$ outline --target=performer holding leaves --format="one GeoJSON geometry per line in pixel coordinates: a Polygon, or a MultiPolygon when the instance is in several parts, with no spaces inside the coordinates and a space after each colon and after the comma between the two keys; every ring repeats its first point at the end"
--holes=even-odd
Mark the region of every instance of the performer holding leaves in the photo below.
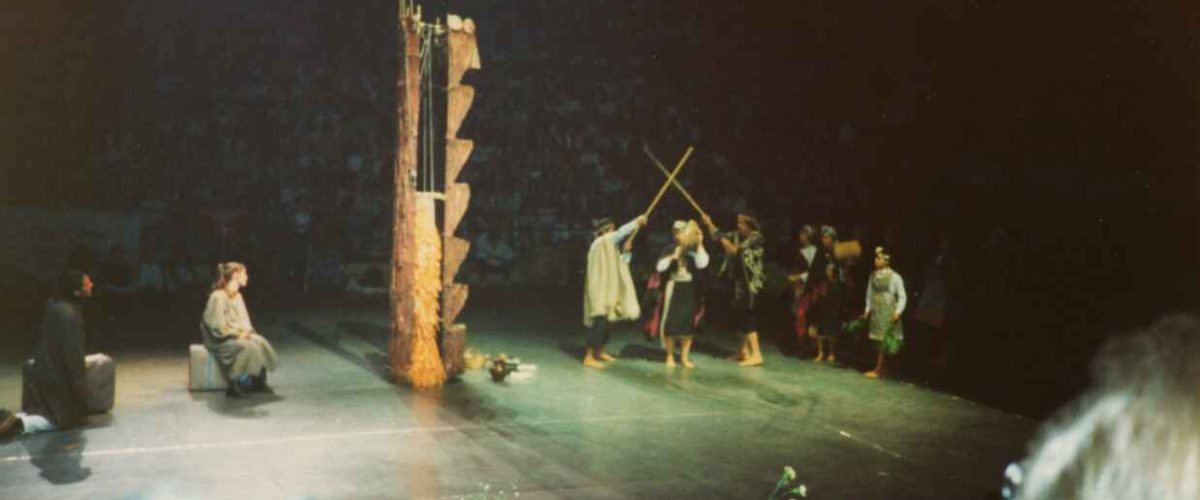
{"type": "Polygon", "coordinates": [[[666,352],[666,366],[675,367],[674,350],[675,339],[679,339],[681,346],[680,364],[688,368],[694,367],[689,358],[694,335],[699,329],[703,308],[703,302],[698,283],[701,275],[699,271],[707,268],[710,258],[703,245],[703,236],[697,223],[693,221],[676,221],[673,226],[675,243],[657,263],[656,269],[665,284],[663,288],[659,329],[666,352]]]}
{"type": "Polygon", "coordinates": [[[616,359],[604,350],[610,336],[610,323],[617,321],[636,320],[640,315],[640,308],[629,267],[630,245],[622,245],[635,231],[646,224],[646,216],[640,216],[617,229],[612,219],[607,217],[594,220],[595,237],[588,251],[584,296],[584,314],[583,323],[589,330],[585,356],[583,360],[584,367],[604,368],[603,362],[612,362],[616,359]]]}
{"type": "Polygon", "coordinates": [[[865,374],[868,378],[877,378],[885,373],[885,359],[898,353],[903,346],[903,332],[901,317],[906,305],[907,298],[902,277],[890,268],[890,255],[881,247],[877,247],[875,253],[875,270],[868,280],[866,299],[866,310],[863,317],[869,321],[869,338],[877,344],[878,348],[877,364],[875,369],[865,374]]]}
{"type": "Polygon", "coordinates": [[[725,259],[718,273],[732,289],[730,308],[731,316],[736,329],[742,336],[742,343],[736,358],[741,366],[762,366],[763,359],[759,343],[756,312],[757,298],[764,285],[764,239],[760,231],[757,219],[749,211],[743,210],[737,216],[737,230],[727,233],[721,233],[710,217],[704,216],[704,222],[714,239],[721,247],[725,253],[725,259]]]}

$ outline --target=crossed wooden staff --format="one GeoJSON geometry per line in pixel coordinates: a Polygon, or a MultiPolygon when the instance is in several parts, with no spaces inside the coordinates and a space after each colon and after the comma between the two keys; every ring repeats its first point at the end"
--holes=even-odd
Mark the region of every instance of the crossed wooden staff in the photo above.
{"type": "MultiPolygon", "coordinates": [[[[647,145],[643,145],[643,151],[663,174],[667,176],[667,179],[658,192],[648,208],[643,215],[648,218],[654,210],[669,187],[674,186],[684,197],[693,208],[701,215],[702,219],[707,219],[707,214],[699,205],[686,189],[676,181],[676,177],[692,154],[694,148],[689,146],[685,153],[677,163],[674,170],[669,171],[656,156],[652,153],[647,145]]],[[[627,244],[633,240],[640,228],[637,228],[627,239],[627,244]]]]}
{"type": "MultiPolygon", "coordinates": [[[[709,216],[699,205],[686,189],[676,181],[673,175],[669,174],[667,184],[672,185],[682,194],[688,203],[701,215],[702,219],[709,216]]],[[[650,150],[648,146],[643,145],[643,150],[661,172],[668,175],[668,172],[661,162],[650,150]]],[[[689,147],[688,152],[690,154],[692,148],[689,147]]],[[[667,187],[665,185],[663,189],[667,187]]]]}

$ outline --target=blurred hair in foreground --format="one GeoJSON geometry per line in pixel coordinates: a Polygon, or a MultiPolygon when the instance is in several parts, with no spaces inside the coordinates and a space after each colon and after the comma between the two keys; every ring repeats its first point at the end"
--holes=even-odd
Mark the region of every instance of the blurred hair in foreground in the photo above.
{"type": "Polygon", "coordinates": [[[1197,317],[1177,316],[1164,319],[1146,330],[1107,342],[1092,363],[1092,384],[1084,394],[1041,428],[1026,460],[1005,473],[1012,484],[1005,490],[1013,498],[1028,500],[1057,499],[1114,499],[1149,498],[1164,500],[1200,498],[1200,326],[1197,317]]]}

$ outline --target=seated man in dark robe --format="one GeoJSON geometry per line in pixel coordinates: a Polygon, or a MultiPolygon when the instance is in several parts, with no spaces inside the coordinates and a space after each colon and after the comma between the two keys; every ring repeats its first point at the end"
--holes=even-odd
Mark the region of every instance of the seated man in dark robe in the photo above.
{"type": "Polygon", "coordinates": [[[47,304],[41,325],[40,337],[33,356],[34,366],[29,376],[29,392],[23,413],[14,413],[0,408],[0,438],[45,431],[64,430],[79,426],[88,412],[88,398],[84,341],[84,327],[81,301],[91,296],[93,287],[90,277],[81,271],[68,270],[60,277],[56,295],[47,304]]]}

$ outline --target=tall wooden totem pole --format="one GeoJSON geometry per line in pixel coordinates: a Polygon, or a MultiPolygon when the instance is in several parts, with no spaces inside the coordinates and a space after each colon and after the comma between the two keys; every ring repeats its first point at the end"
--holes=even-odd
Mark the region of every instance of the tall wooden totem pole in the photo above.
{"type": "MultiPolygon", "coordinates": [[[[394,379],[419,389],[437,387],[462,372],[462,356],[465,345],[466,326],[455,322],[467,299],[468,287],[455,282],[455,277],[469,251],[469,242],[454,235],[469,205],[470,186],[456,181],[474,147],[471,141],[457,138],[457,132],[473,101],[474,89],[461,83],[466,70],[480,68],[480,63],[473,22],[449,15],[446,25],[422,23],[419,10],[406,5],[401,8],[399,23],[399,67],[396,99],[398,123],[390,299],[391,305],[391,337],[389,343],[389,366],[394,379]],[[447,78],[444,192],[437,192],[436,176],[426,169],[422,181],[418,183],[418,148],[421,143],[432,144],[432,128],[426,127],[425,137],[421,136],[421,125],[432,123],[421,119],[421,104],[434,102],[424,92],[433,92],[435,88],[428,72],[434,67],[428,57],[446,56],[447,78]],[[441,231],[437,227],[439,202],[443,211],[441,231]]],[[[426,149],[422,158],[424,166],[430,167],[437,155],[426,149]]]]}

